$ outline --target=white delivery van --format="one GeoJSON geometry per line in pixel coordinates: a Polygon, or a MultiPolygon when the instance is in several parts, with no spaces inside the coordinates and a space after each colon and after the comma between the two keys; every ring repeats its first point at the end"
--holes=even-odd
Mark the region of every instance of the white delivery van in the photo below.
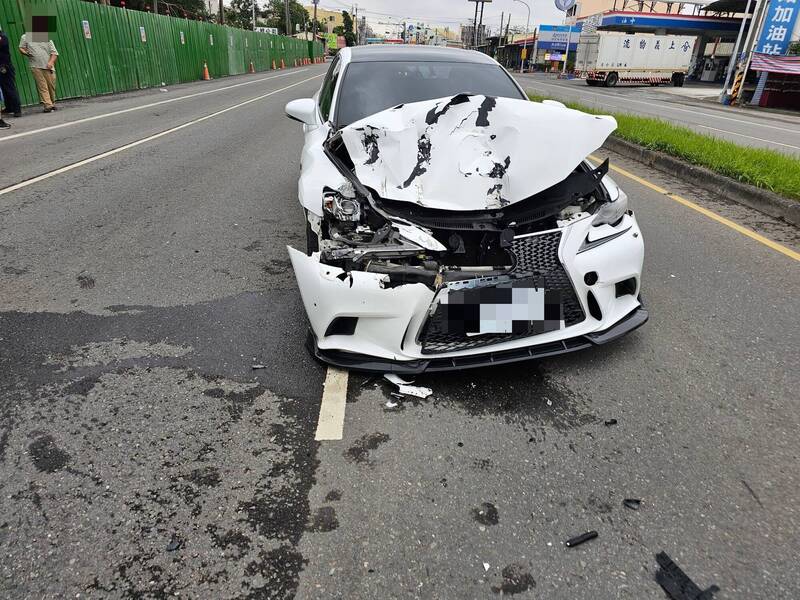
{"type": "Polygon", "coordinates": [[[614,86],[618,83],[635,83],[655,85],[669,83],[678,87],[682,86],[691,62],[696,41],[696,36],[643,34],[628,34],[620,32],[603,32],[581,35],[579,40],[575,65],[576,74],[585,79],[589,85],[614,86]]]}

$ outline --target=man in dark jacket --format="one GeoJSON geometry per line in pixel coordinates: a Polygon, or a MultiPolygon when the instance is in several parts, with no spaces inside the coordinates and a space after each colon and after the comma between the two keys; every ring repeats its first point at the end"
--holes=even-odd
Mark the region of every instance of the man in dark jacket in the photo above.
{"type": "Polygon", "coordinates": [[[21,111],[20,100],[15,81],[15,71],[11,59],[9,38],[5,32],[0,29],[0,88],[5,101],[5,109],[2,113],[9,113],[16,117],[22,116],[21,111]]]}

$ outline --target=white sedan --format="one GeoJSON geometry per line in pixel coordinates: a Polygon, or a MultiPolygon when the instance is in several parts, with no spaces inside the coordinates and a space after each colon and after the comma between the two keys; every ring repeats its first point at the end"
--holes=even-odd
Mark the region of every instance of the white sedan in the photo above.
{"type": "Polygon", "coordinates": [[[311,328],[308,344],[317,358],[340,367],[383,372],[416,373],[491,365],[548,356],[604,344],[643,324],[649,317],[640,300],[644,240],[624,192],[607,176],[608,164],[592,165],[587,159],[617,126],[613,117],[584,114],[554,102],[530,102],[513,78],[495,60],[477,52],[427,47],[370,46],[342,49],[332,64],[316,97],[289,102],[286,115],[304,124],[305,138],[298,195],[307,220],[307,250],[288,249],[311,328]]]}

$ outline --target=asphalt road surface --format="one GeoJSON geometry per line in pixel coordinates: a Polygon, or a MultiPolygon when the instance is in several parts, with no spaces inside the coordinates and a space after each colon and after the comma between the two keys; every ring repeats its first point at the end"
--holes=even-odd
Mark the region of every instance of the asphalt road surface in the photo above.
{"type": "Polygon", "coordinates": [[[560,80],[549,74],[513,74],[525,90],[563,101],[578,102],[586,106],[619,113],[629,113],[660,118],[674,124],[684,126],[703,134],[710,135],[742,145],[772,149],[787,154],[800,155],[800,116],[754,109],[729,107],[697,98],[697,90],[708,89],[706,96],[718,95],[719,89],[689,83],[683,88],[673,88],[669,86],[652,87],[648,85],[619,85],[613,88],[588,87],[583,79],[560,80]]]}
{"type": "Polygon", "coordinates": [[[758,213],[697,193],[675,180],[612,155],[612,163],[776,242],[755,239],[618,172],[614,175],[629,193],[645,235],[644,293],[652,318],[646,326],[610,346],[545,361],[418,378],[435,392],[428,400],[396,400],[387,385],[354,373],[349,379],[342,440],[314,441],[326,370],[306,353],[304,314],[284,246],[304,244],[304,222],[295,197],[301,129],[282,115],[286,101],[313,94],[323,70],[318,66],[275,74],[260,74],[97,100],[67,102],[57,114],[26,116],[0,138],[4,167],[0,175],[0,598],[496,598],[666,598],[656,579],[656,554],[665,551],[699,588],[720,587],[714,598],[800,598],[796,559],[800,552],[798,372],[799,269],[788,249],[800,249],[797,231],[758,213]],[[594,529],[599,537],[573,549],[564,540],[594,529]],[[622,506],[625,498],[642,499],[638,511],[622,506]]]}

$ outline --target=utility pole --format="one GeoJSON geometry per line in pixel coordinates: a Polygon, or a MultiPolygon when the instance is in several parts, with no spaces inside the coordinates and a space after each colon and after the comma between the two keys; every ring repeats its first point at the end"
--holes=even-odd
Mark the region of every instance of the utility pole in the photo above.
{"type": "MultiPolygon", "coordinates": [[[[744,28],[750,14],[750,8],[753,0],[748,0],[733,50],[728,67],[725,80],[719,100],[722,104],[726,101],[728,96],[728,86],[734,71],[738,64],[744,28]]],[[[752,26],[753,19],[751,15],[750,21],[752,26]]]]}
{"type": "Polygon", "coordinates": [[[154,10],[154,14],[158,14],[158,0],[154,0],[153,4],[154,10]]]}
{"type": "Polygon", "coordinates": [[[483,26],[483,16],[484,12],[485,0],[481,0],[480,7],[481,5],[480,13],[480,17],[478,27],[478,31],[477,35],[478,41],[478,45],[481,45],[481,41],[482,42],[480,33],[481,33],[483,26]]]}
{"type": "Polygon", "coordinates": [[[477,47],[477,36],[478,38],[477,30],[478,8],[478,2],[481,0],[469,0],[475,2],[475,13],[473,27],[473,47],[477,47]]]}
{"type": "Polygon", "coordinates": [[[319,2],[319,0],[313,0],[314,9],[313,20],[313,41],[315,41],[316,43],[317,37],[317,6],[319,2]]]}
{"type": "Polygon", "coordinates": [[[524,65],[527,58],[527,45],[528,33],[530,22],[530,7],[526,1],[522,0],[513,0],[526,6],[527,12],[527,18],[525,30],[523,46],[522,57],[520,64],[520,73],[524,73],[524,65]]]}
{"type": "Polygon", "coordinates": [[[256,27],[256,0],[251,0],[253,1],[252,8],[252,23],[253,31],[255,31],[256,27]]]}
{"type": "Polygon", "coordinates": [[[219,12],[218,17],[219,23],[220,25],[224,25],[224,9],[223,0],[219,0],[219,12]]]}
{"type": "Polygon", "coordinates": [[[285,3],[285,10],[286,32],[287,37],[292,35],[291,28],[290,9],[289,4],[289,0],[285,0],[284,5],[285,3]]]}

